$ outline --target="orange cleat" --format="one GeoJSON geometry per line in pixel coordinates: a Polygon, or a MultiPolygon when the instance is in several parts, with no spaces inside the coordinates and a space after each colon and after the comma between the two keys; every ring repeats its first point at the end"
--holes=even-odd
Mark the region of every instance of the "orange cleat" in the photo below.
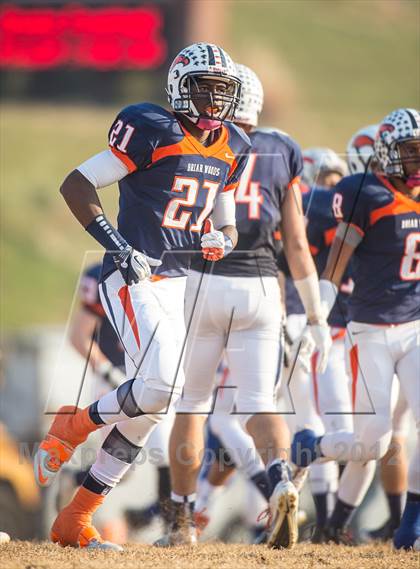
{"type": "Polygon", "coordinates": [[[80,444],[85,441],[89,434],[101,426],[94,423],[89,416],[89,408],[84,409],[80,409],[75,406],[63,406],[59,410],[46,437],[41,443],[37,452],[34,458],[34,466],[35,478],[40,486],[45,487],[50,485],[63,464],[69,461],[76,447],[80,444]]]}
{"type": "Polygon", "coordinates": [[[57,517],[51,529],[50,536],[52,541],[64,547],[66,546],[95,549],[104,549],[118,551],[122,551],[122,547],[116,544],[103,540],[99,533],[92,524],[92,517],[97,508],[104,502],[104,496],[95,494],[85,488],[81,487],[70,504],[63,509],[57,517]]]}

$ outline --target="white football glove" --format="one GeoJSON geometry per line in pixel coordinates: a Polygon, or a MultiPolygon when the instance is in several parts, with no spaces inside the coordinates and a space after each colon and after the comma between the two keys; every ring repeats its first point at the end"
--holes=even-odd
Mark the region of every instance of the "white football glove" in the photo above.
{"type": "Polygon", "coordinates": [[[311,371],[311,358],[315,349],[318,353],[316,369],[318,373],[323,374],[327,366],[329,352],[332,346],[332,342],[329,325],[325,321],[315,324],[308,324],[305,329],[302,335],[296,342],[296,349],[298,350],[297,363],[307,374],[311,371]]]}
{"type": "Polygon", "coordinates": [[[213,223],[211,219],[206,219],[204,226],[204,232],[201,238],[201,245],[204,259],[212,261],[217,261],[221,259],[232,250],[231,240],[222,232],[214,229],[213,223]]]}
{"type": "Polygon", "coordinates": [[[117,254],[113,255],[113,259],[123,278],[127,285],[135,284],[142,280],[149,278],[151,275],[151,266],[160,266],[163,261],[152,258],[130,247],[125,249],[117,254]]]}

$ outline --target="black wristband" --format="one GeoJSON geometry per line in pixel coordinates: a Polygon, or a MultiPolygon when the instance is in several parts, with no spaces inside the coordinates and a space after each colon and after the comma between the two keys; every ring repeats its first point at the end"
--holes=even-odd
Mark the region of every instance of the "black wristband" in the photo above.
{"type": "Polygon", "coordinates": [[[86,227],[86,231],[91,235],[108,251],[112,253],[124,250],[131,249],[129,245],[119,232],[116,230],[103,214],[100,214],[86,227]]]}

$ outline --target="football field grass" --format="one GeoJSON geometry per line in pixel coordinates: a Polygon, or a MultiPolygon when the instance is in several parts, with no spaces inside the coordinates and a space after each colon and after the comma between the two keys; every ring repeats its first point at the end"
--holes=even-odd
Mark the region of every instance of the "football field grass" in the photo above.
{"type": "Polygon", "coordinates": [[[419,554],[412,552],[393,552],[390,545],[351,547],[331,545],[318,545],[300,544],[293,550],[270,550],[263,546],[235,545],[214,543],[210,544],[201,544],[195,547],[160,548],[144,545],[128,545],[123,553],[111,553],[71,549],[44,543],[34,544],[27,542],[13,542],[0,546],[0,566],[4,569],[70,569],[81,567],[85,569],[156,569],[160,568],[185,569],[258,569],[266,567],[277,569],[417,569],[419,564],[419,554]]]}

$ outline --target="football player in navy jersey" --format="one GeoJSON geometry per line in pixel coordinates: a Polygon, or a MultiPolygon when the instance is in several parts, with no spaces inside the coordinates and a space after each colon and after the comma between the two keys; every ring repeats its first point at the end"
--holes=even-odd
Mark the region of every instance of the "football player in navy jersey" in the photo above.
{"type": "Polygon", "coordinates": [[[269,505],[272,522],[269,530],[268,545],[272,547],[291,547],[297,542],[297,521],[298,493],[290,480],[287,459],[289,433],[283,418],[275,414],[274,391],[282,351],[281,338],[282,313],[276,259],[279,245],[273,236],[280,226],[287,258],[308,318],[307,337],[312,336],[320,353],[320,369],[325,365],[331,342],[328,327],[320,309],[318,280],[306,238],[298,183],[302,168],[301,148],[289,136],[274,129],[255,129],[261,108],[252,104],[254,99],[262,101],[262,87],[256,75],[243,65],[238,67],[244,90],[235,118],[236,123],[243,127],[249,135],[252,143],[252,151],[236,192],[236,216],[239,235],[238,246],[229,258],[209,267],[197,257],[187,281],[186,320],[191,322],[191,332],[186,350],[185,367],[186,381],[170,441],[171,476],[175,509],[178,513],[170,538],[173,543],[190,542],[195,539],[192,511],[200,462],[199,453],[203,446],[202,427],[206,414],[211,413],[214,380],[219,362],[224,352],[228,364],[231,387],[235,389],[235,413],[243,427],[252,438],[267,470],[256,471],[253,478],[269,505]]]}
{"type": "MultiPolygon", "coordinates": [[[[290,396],[295,413],[286,416],[292,432],[304,426],[310,426],[319,436],[326,431],[352,428],[350,399],[348,393],[348,379],[344,363],[344,341],[346,322],[346,304],[351,288],[351,280],[347,274],[340,291],[336,303],[328,319],[331,331],[332,345],[325,371],[321,374],[317,370],[317,355],[316,351],[305,366],[286,366],[280,393],[286,401],[290,396]],[[286,386],[290,393],[285,392],[286,386]]],[[[324,269],[337,224],[331,208],[333,186],[347,173],[347,165],[334,151],[327,148],[313,148],[303,151],[304,165],[304,179],[310,190],[303,194],[303,207],[305,214],[309,246],[319,275],[324,269]]],[[[323,539],[323,529],[332,510],[338,485],[338,464],[333,462],[310,465],[309,481],[316,512],[316,524],[312,539],[317,544],[323,539]]],[[[304,310],[290,276],[286,276],[285,283],[287,322],[286,328],[290,341],[295,344],[291,349],[291,356],[298,345],[299,336],[306,322],[304,310]]],[[[301,469],[296,476],[297,484],[302,486],[308,472],[301,469]]],[[[285,275],[290,274],[282,254],[278,264],[285,275]]],[[[292,365],[294,357],[289,358],[292,365]]]]}
{"type": "MultiPolygon", "coordinates": [[[[389,449],[380,462],[380,478],[387,500],[390,516],[381,527],[372,530],[362,531],[363,540],[371,541],[392,539],[395,529],[399,526],[406,496],[407,486],[407,462],[406,441],[409,425],[409,408],[403,394],[397,376],[393,382],[394,400],[392,420],[392,437],[389,449]]],[[[358,130],[351,138],[347,146],[347,158],[350,174],[362,174],[368,171],[373,172],[375,168],[374,143],[378,129],[378,125],[369,125],[358,130]]]]}
{"type": "Polygon", "coordinates": [[[223,49],[211,44],[197,43],[182,50],[169,69],[167,91],[171,111],[149,103],[131,105],[120,112],[109,131],[109,149],[88,160],[71,173],[62,184],[61,192],[74,215],[85,228],[106,250],[101,281],[101,301],[126,351],[126,375],[129,380],[85,409],[66,407],[60,409],[35,458],[35,474],[41,486],[49,485],[63,463],[69,460],[76,446],[85,441],[89,433],[105,425],[118,423],[106,439],[95,463],[73,500],[58,516],[51,531],[52,540],[61,544],[86,547],[115,548],[114,544],[104,543],[92,524],[92,516],[111,488],[116,485],[135,459],[155,426],[162,419],[181,393],[183,382],[182,354],[185,332],[183,304],[190,250],[198,250],[210,261],[221,259],[233,249],[236,243],[234,191],[248,159],[250,143],[244,132],[227,120],[233,116],[240,94],[240,84],[234,63],[223,49]],[[103,212],[96,189],[118,182],[120,193],[118,228],[114,228],[103,212]],[[203,224],[213,210],[214,229],[202,235],[203,224]]]}
{"type": "MultiPolygon", "coordinates": [[[[340,480],[340,488],[356,480],[363,481],[366,462],[380,458],[387,452],[392,434],[391,391],[394,372],[400,381],[401,388],[418,425],[420,408],[420,391],[418,387],[420,354],[420,113],[412,109],[398,109],[386,117],[380,125],[375,142],[375,157],[377,164],[374,174],[361,174],[345,178],[335,189],[335,214],[340,221],[320,286],[324,304],[330,309],[334,303],[336,291],[349,261],[353,256],[355,263],[353,275],[355,286],[349,302],[349,346],[348,355],[352,378],[352,402],[354,413],[354,432],[329,433],[317,438],[311,430],[303,430],[295,435],[292,447],[294,461],[303,464],[320,457],[349,461],[340,480]]],[[[407,502],[400,526],[394,535],[395,548],[408,548],[413,546],[420,535],[420,462],[419,440],[409,470],[407,502]]],[[[345,530],[357,503],[347,503],[340,499],[340,490],[338,500],[329,522],[329,538],[338,542],[344,538],[345,530]]],[[[360,496],[368,489],[362,484],[360,496]]]]}

